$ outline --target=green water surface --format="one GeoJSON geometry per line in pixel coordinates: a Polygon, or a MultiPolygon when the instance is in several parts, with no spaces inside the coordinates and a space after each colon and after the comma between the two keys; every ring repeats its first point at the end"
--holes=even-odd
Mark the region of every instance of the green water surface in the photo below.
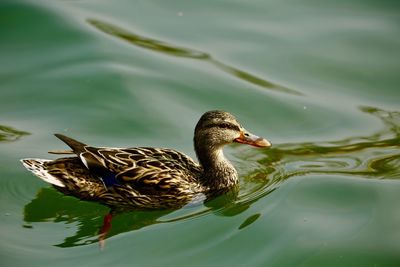
{"type": "Polygon", "coordinates": [[[19,1],[3,0],[0,6],[0,266],[305,266],[400,266],[400,2],[352,0],[344,1],[289,0],[247,1],[130,1],[126,0],[38,1],[19,1]],[[240,192],[236,199],[222,196],[209,202],[172,211],[147,211],[123,213],[115,217],[103,250],[99,249],[98,232],[108,211],[106,207],[64,196],[25,170],[18,160],[26,157],[55,158],[46,151],[66,148],[51,134],[59,132],[93,145],[122,147],[143,146],[171,147],[194,157],[192,141],[193,129],[201,113],[213,109],[224,109],[234,114],[247,129],[272,141],[272,149],[258,149],[240,145],[229,146],[224,151],[240,173],[240,192]]]}

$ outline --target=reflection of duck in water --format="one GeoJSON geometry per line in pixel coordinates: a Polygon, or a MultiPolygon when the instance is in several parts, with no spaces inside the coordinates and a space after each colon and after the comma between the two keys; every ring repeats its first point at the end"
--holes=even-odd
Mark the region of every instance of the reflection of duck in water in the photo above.
{"type": "Polygon", "coordinates": [[[235,186],[238,182],[237,173],[235,169],[223,155],[222,149],[224,145],[234,142],[242,143],[260,147],[269,147],[270,143],[264,139],[249,133],[242,127],[231,114],[221,111],[208,111],[201,117],[195,128],[194,141],[195,150],[200,163],[198,164],[182,153],[169,149],[143,147],[122,149],[116,148],[97,148],[89,146],[59,134],[55,135],[72,148],[72,151],[54,152],[61,154],[75,154],[79,157],[60,158],[55,160],[29,159],[22,160],[25,167],[43,180],[50,183],[58,190],[65,194],[74,196],[84,200],[96,201],[115,208],[152,209],[168,209],[181,207],[201,193],[208,195],[214,192],[225,191],[235,186]]]}

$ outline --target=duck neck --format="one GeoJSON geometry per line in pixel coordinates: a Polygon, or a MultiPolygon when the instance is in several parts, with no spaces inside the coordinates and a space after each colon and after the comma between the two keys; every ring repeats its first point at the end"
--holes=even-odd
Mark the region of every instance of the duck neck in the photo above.
{"type": "Polygon", "coordinates": [[[237,173],[235,169],[231,163],[226,159],[223,153],[222,146],[220,147],[200,146],[202,145],[195,144],[195,148],[198,159],[203,169],[203,174],[201,178],[201,181],[212,190],[218,190],[223,188],[232,187],[238,183],[238,178],[237,173]]]}

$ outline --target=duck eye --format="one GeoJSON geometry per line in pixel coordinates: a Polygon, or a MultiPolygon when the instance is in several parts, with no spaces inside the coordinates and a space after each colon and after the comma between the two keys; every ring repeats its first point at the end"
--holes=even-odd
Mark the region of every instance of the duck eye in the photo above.
{"type": "Polygon", "coordinates": [[[249,134],[248,133],[244,133],[245,138],[246,137],[249,137],[249,134]]]}

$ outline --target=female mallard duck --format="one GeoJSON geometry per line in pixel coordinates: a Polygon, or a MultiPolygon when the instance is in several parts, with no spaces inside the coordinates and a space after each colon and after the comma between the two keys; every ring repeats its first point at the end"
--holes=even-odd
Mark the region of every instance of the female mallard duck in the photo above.
{"type": "Polygon", "coordinates": [[[209,111],[202,115],[195,128],[194,137],[194,146],[199,164],[180,152],[170,149],[143,147],[122,149],[118,148],[98,148],[89,146],[60,134],[55,135],[68,145],[73,151],[52,152],[56,154],[76,154],[77,157],[60,158],[55,160],[35,159],[25,159],[21,160],[24,166],[30,171],[43,180],[51,184],[58,190],[67,195],[71,195],[84,200],[98,201],[111,207],[146,209],[175,208],[182,206],[190,201],[197,195],[220,191],[231,188],[238,183],[237,171],[224,156],[222,149],[224,145],[234,142],[252,145],[258,147],[268,147],[272,145],[266,140],[247,132],[237,121],[233,115],[223,111],[209,111]]]}

